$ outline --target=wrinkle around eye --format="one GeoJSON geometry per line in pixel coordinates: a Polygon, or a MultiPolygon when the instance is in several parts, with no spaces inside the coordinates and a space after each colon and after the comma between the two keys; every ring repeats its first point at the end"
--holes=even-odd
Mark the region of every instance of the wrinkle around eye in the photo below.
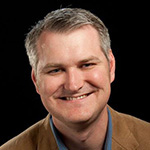
{"type": "Polygon", "coordinates": [[[94,63],[88,63],[86,64],[81,65],[81,68],[85,69],[89,69],[94,67],[95,66],[97,65],[94,63]]]}
{"type": "Polygon", "coordinates": [[[52,75],[56,75],[61,73],[65,70],[61,69],[55,69],[47,71],[47,74],[52,75]]]}

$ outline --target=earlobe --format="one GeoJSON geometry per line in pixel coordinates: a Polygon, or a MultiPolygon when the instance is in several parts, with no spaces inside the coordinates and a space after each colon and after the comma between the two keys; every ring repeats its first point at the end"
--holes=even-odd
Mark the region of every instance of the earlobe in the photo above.
{"type": "Polygon", "coordinates": [[[35,86],[37,92],[39,95],[39,90],[38,86],[37,81],[34,70],[32,68],[31,74],[31,78],[35,86]]]}
{"type": "Polygon", "coordinates": [[[115,58],[112,52],[112,50],[110,50],[109,55],[110,71],[110,79],[111,83],[114,81],[115,77],[115,58]]]}

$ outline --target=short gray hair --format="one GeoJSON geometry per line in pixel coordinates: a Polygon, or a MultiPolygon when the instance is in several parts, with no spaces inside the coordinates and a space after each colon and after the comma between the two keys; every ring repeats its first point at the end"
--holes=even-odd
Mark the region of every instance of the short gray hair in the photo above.
{"type": "Polygon", "coordinates": [[[85,25],[90,25],[94,27],[98,32],[100,39],[100,45],[103,52],[108,60],[109,60],[108,55],[109,50],[111,49],[110,42],[110,37],[108,31],[108,30],[104,24],[97,16],[90,12],[84,9],[78,8],[63,8],[51,12],[46,15],[43,20],[40,20],[32,29],[27,35],[25,41],[25,45],[30,64],[33,69],[34,69],[35,73],[37,72],[37,65],[39,60],[38,56],[37,43],[39,37],[43,31],[50,31],[59,33],[63,33],[71,31],[79,28],[85,25]]]}

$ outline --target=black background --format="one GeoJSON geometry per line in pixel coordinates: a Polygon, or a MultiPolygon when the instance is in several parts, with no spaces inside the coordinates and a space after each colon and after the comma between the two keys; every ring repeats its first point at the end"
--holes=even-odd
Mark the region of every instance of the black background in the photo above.
{"type": "Polygon", "coordinates": [[[149,112],[150,114],[149,105],[149,85],[150,81],[149,74],[150,74],[149,67],[149,49],[150,20],[150,12],[148,8],[149,4],[142,1],[131,2],[125,1],[116,2],[110,1],[98,1],[65,0],[52,0],[50,1],[37,1],[34,4],[30,2],[11,3],[7,2],[0,5],[0,71],[0,92],[1,96],[0,103],[0,145],[21,132],[33,124],[47,115],[47,112],[42,104],[39,96],[36,92],[30,76],[31,68],[29,65],[24,46],[25,35],[36,22],[41,19],[49,12],[56,9],[66,7],[78,7],[90,10],[93,13],[100,17],[108,28],[112,43],[112,49],[116,59],[116,79],[112,85],[112,93],[109,101],[109,105],[118,111],[132,115],[147,121],[150,121],[149,112]]]}

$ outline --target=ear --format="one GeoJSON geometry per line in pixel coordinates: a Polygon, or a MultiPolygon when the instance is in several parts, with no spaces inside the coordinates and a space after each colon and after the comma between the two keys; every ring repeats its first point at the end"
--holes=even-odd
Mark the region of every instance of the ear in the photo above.
{"type": "Polygon", "coordinates": [[[31,78],[35,86],[37,92],[39,95],[39,91],[37,79],[35,73],[33,69],[32,68],[31,74],[31,78]]]}
{"type": "Polygon", "coordinates": [[[110,50],[109,53],[109,59],[110,73],[110,82],[112,83],[114,81],[115,77],[115,58],[112,52],[112,50],[110,50]]]}

